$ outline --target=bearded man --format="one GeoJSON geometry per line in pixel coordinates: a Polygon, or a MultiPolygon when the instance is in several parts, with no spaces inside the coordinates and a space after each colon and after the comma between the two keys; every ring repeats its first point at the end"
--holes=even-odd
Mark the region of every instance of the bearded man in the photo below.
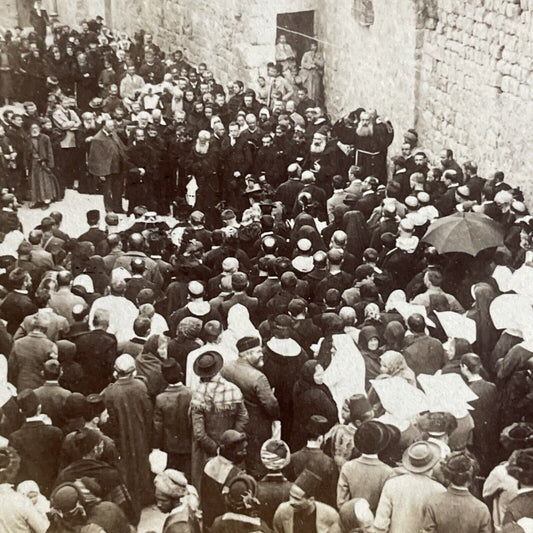
{"type": "Polygon", "coordinates": [[[196,141],[187,158],[185,164],[187,173],[195,177],[198,187],[196,194],[196,201],[195,208],[203,212],[206,217],[206,225],[214,228],[217,221],[217,212],[214,206],[221,200],[221,195],[217,173],[218,163],[217,151],[211,145],[211,134],[205,130],[201,130],[198,134],[196,141]]]}
{"type": "Polygon", "coordinates": [[[387,180],[387,151],[388,147],[392,142],[394,135],[394,131],[390,121],[384,121],[376,115],[376,111],[368,112],[363,111],[360,115],[359,121],[353,133],[353,139],[346,143],[354,145],[355,149],[355,164],[361,167],[363,172],[362,177],[373,176],[378,178],[381,184],[385,184],[387,180]]]}
{"type": "Polygon", "coordinates": [[[331,179],[335,173],[336,167],[336,145],[335,141],[328,142],[327,129],[324,127],[315,132],[304,165],[304,169],[312,171],[315,175],[317,185],[326,191],[326,195],[330,196],[332,192],[331,179]]]}

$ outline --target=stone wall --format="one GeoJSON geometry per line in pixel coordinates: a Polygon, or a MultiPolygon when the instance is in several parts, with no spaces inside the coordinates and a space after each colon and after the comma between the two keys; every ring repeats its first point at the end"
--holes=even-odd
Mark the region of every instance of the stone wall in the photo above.
{"type": "Polygon", "coordinates": [[[436,152],[445,145],[455,150],[459,162],[469,157],[478,162],[481,175],[486,176],[498,169],[504,170],[512,181],[521,185],[529,198],[533,198],[533,135],[533,0],[438,0],[438,23],[435,31],[423,30],[419,34],[420,68],[420,82],[418,104],[417,127],[425,146],[436,152]]]}
{"type": "Polygon", "coordinates": [[[12,28],[18,24],[17,13],[17,0],[0,0],[0,28],[5,29],[12,28]]]}

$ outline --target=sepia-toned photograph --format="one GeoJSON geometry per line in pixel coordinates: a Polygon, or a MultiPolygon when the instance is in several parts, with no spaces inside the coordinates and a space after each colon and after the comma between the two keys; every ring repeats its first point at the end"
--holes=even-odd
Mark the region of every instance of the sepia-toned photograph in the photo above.
{"type": "Polygon", "coordinates": [[[533,0],[0,0],[0,533],[533,533],[533,0]]]}

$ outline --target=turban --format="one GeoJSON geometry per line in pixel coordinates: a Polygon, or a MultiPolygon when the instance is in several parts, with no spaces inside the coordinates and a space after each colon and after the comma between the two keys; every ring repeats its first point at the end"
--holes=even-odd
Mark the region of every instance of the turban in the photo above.
{"type": "Polygon", "coordinates": [[[261,461],[267,470],[276,471],[280,471],[288,465],[290,461],[290,451],[288,446],[283,440],[269,439],[261,446],[260,457],[261,461]]]}
{"type": "Polygon", "coordinates": [[[187,480],[185,476],[182,472],[172,469],[167,469],[155,477],[154,484],[156,491],[168,497],[176,499],[181,498],[187,494],[187,480]]]}

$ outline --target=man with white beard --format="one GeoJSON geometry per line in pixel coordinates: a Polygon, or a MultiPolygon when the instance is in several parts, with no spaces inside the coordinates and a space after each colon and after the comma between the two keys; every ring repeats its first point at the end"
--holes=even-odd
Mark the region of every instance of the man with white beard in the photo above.
{"type": "Polygon", "coordinates": [[[336,145],[334,141],[328,142],[328,128],[322,127],[314,133],[312,141],[309,148],[309,152],[304,163],[304,169],[312,171],[315,176],[317,185],[326,191],[326,195],[329,197],[332,191],[331,179],[335,172],[336,167],[335,152],[336,145]]]}
{"type": "Polygon", "coordinates": [[[383,121],[378,117],[375,111],[369,112],[363,111],[360,115],[359,121],[354,131],[354,141],[349,143],[355,145],[355,164],[363,169],[363,177],[374,176],[378,178],[381,183],[385,184],[387,180],[387,151],[388,147],[392,142],[394,135],[393,127],[389,121],[383,121]]]}

